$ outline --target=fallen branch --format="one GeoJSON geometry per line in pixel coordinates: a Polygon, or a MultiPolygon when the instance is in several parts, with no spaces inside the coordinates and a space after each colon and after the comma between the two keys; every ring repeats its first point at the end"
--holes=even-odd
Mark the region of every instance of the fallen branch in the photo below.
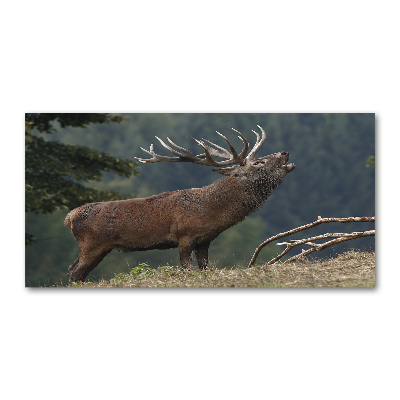
{"type": "MultiPolygon", "coordinates": [[[[298,255],[293,257],[287,261],[291,260],[310,253],[314,251],[319,251],[325,248],[341,242],[365,236],[375,236],[375,230],[371,231],[347,233],[345,234],[327,234],[301,240],[296,240],[291,243],[281,243],[287,245],[287,248],[278,256],[267,263],[269,265],[277,261],[292,248],[301,244],[308,244],[312,245],[312,248],[298,255]],[[335,239],[322,244],[311,244],[312,241],[330,237],[334,237],[335,239]]],[[[265,246],[274,241],[301,231],[309,229],[324,223],[337,222],[341,223],[358,222],[375,222],[375,217],[359,217],[337,218],[323,218],[319,217],[316,221],[273,236],[268,239],[259,245],[256,249],[248,266],[249,267],[253,266],[260,252],[265,246]]]]}
{"type": "Polygon", "coordinates": [[[375,236],[375,230],[371,230],[363,232],[339,233],[329,233],[322,235],[301,240],[295,240],[291,243],[277,243],[277,245],[281,245],[286,244],[287,246],[285,250],[280,254],[276,257],[268,262],[267,265],[273,264],[285,255],[289,251],[296,246],[300,245],[305,244],[312,246],[312,248],[292,257],[284,262],[285,263],[291,261],[315,251],[320,251],[326,248],[342,242],[362,237],[375,236]],[[337,238],[321,244],[312,243],[312,241],[320,240],[326,238],[332,238],[330,237],[337,238]]]}

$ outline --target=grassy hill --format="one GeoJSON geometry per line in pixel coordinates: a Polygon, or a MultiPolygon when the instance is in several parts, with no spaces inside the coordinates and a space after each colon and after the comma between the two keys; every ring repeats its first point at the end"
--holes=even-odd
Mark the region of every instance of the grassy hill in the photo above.
{"type": "MultiPolygon", "coordinates": [[[[375,287],[375,252],[351,251],[343,252],[334,258],[318,259],[302,259],[284,264],[279,262],[271,266],[257,265],[253,268],[226,268],[222,269],[212,268],[206,271],[182,271],[179,267],[169,266],[154,269],[144,264],[134,268],[128,273],[116,274],[113,279],[94,282],[76,283],[72,287],[89,287],[93,288],[106,287],[205,287],[224,287],[375,287]]],[[[64,285],[55,285],[61,287],[64,285]]]]}

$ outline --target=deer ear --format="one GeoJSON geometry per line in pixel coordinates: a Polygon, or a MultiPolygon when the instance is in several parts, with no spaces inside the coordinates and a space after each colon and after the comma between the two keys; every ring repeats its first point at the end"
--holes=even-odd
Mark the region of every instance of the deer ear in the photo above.
{"type": "Polygon", "coordinates": [[[227,176],[231,175],[234,170],[236,166],[232,166],[230,167],[219,169],[213,169],[213,171],[223,175],[227,175],[227,176]]]}

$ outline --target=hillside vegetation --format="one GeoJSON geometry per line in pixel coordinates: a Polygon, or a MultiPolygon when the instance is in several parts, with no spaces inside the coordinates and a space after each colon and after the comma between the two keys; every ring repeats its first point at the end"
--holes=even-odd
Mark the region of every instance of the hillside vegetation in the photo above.
{"type": "Polygon", "coordinates": [[[227,268],[219,269],[215,268],[205,271],[182,271],[179,267],[167,266],[153,269],[144,264],[134,268],[128,273],[117,274],[110,280],[101,280],[97,282],[74,283],[73,287],[109,288],[116,287],[153,287],[164,287],[175,288],[179,287],[208,288],[233,287],[375,287],[375,253],[351,250],[343,253],[334,258],[318,259],[302,259],[285,264],[279,263],[269,266],[262,264],[257,265],[253,268],[227,268]]]}

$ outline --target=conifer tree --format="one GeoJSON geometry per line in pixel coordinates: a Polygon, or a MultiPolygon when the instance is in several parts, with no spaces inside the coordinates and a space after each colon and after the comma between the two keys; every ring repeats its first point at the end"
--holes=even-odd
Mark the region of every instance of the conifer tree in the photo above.
{"type": "MultiPolygon", "coordinates": [[[[62,128],[69,127],[85,127],[92,123],[119,123],[124,119],[119,116],[110,114],[89,113],[81,114],[27,113],[25,117],[25,212],[50,213],[61,208],[72,209],[88,202],[124,199],[128,197],[111,191],[99,191],[85,186],[84,182],[102,180],[102,172],[110,172],[128,177],[137,173],[134,168],[136,163],[132,161],[113,157],[103,152],[99,152],[89,147],[68,145],[52,140],[48,140],[46,135],[56,132],[55,123],[62,128]]],[[[26,233],[26,244],[33,244],[35,237],[26,233]]]]}

